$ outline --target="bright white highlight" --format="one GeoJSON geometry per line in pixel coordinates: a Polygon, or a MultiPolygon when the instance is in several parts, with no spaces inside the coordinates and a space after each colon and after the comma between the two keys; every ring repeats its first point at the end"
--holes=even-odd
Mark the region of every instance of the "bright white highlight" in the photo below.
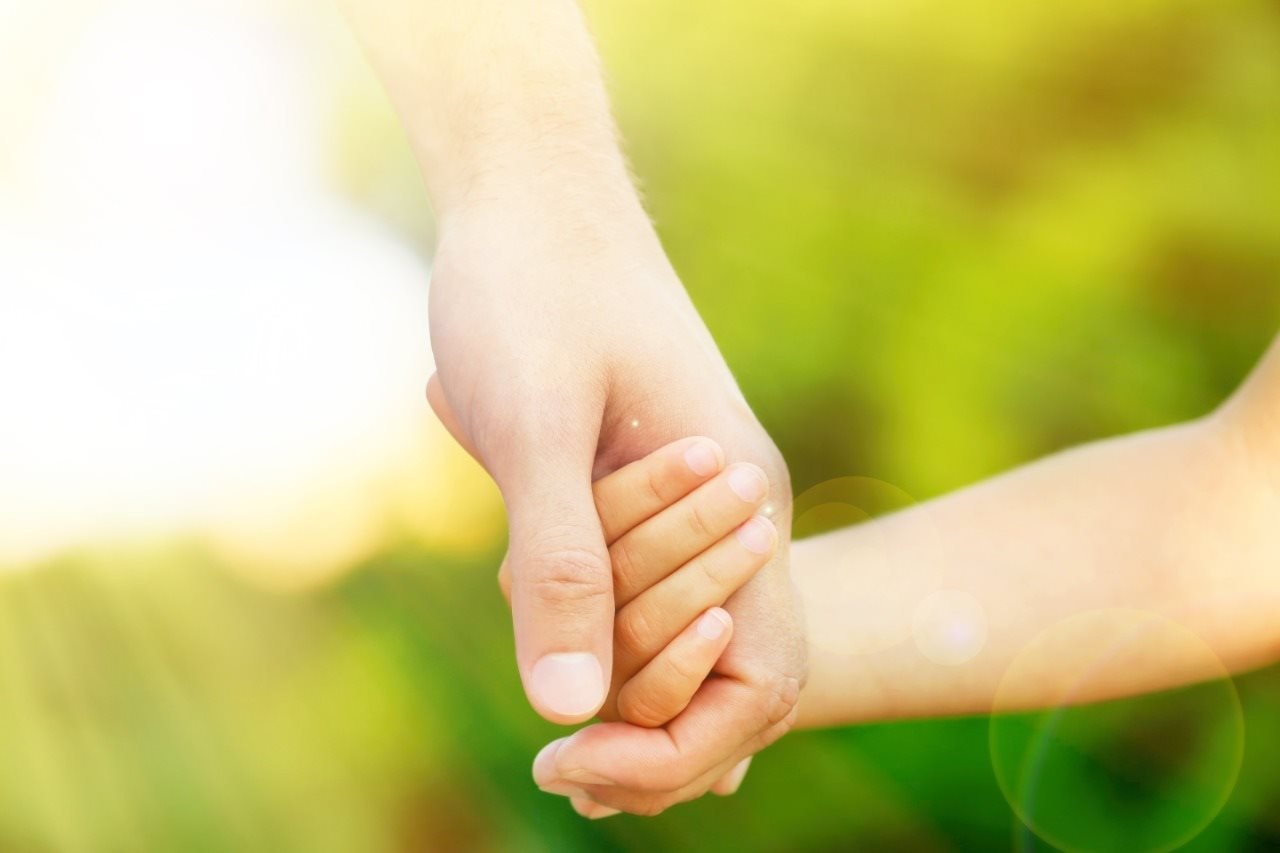
{"type": "Polygon", "coordinates": [[[18,154],[15,185],[0,198],[0,561],[12,566],[85,541],[209,528],[266,535],[317,498],[318,487],[345,492],[343,505],[329,505],[330,522],[313,525],[317,537],[364,523],[373,486],[412,448],[420,447],[426,417],[422,389],[430,370],[426,316],[426,270],[418,257],[328,188],[324,171],[326,73],[287,31],[218,3],[129,3],[99,18],[80,36],[42,118],[18,154]]]}

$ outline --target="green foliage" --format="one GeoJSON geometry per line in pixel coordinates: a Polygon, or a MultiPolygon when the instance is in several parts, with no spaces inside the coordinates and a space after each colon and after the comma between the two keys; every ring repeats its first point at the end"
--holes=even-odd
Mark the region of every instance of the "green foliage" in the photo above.
{"type": "Polygon", "coordinates": [[[894,3],[710,4],[667,3],[593,5],[623,131],[668,250],[762,418],[785,449],[798,489],[838,475],[877,476],[919,497],[928,497],[1070,443],[1200,415],[1219,402],[1251,366],[1280,321],[1280,14],[1273,2],[1041,3],[1015,10],[1007,4],[894,3]]]}
{"type": "Polygon", "coordinates": [[[69,559],[5,582],[0,600],[0,706],[0,850],[260,850],[283,851],[510,850],[641,850],[1048,849],[1019,826],[996,778],[1020,780],[1008,796],[1084,849],[1144,849],[1123,840],[1170,837],[1217,815],[1192,849],[1217,850],[1280,843],[1275,807],[1280,783],[1272,758],[1279,747],[1280,669],[1141,700],[1018,717],[901,723],[792,735],[758,759],[737,797],[704,799],[651,820],[623,816],[589,823],[532,785],[528,771],[535,751],[561,732],[529,712],[512,662],[510,626],[489,572],[498,552],[461,564],[414,552],[387,554],[325,591],[285,596],[256,590],[186,548],[69,559]],[[1032,780],[1039,801],[1028,798],[1028,755],[1044,763],[1032,780]],[[1236,776],[1241,734],[1248,746],[1236,776]]]}
{"type": "MultiPolygon", "coordinates": [[[[1227,396],[1277,329],[1280,304],[1280,5],[1262,0],[1010,3],[653,2],[587,5],[611,75],[620,123],[666,246],[748,395],[791,463],[797,491],[842,476],[877,478],[919,500],[1075,442],[1201,415],[1227,396]]],[[[491,584],[496,550],[460,563],[429,553],[389,553],[328,590],[283,597],[254,590],[192,549],[69,559],[0,586],[0,850],[642,850],[1049,849],[1021,828],[995,779],[988,720],[913,722],[792,736],[758,760],[738,797],[700,801],[650,821],[624,817],[589,824],[530,784],[530,759],[557,731],[530,713],[515,676],[508,617],[491,584]]],[[[1184,695],[1073,711],[1070,731],[1088,745],[1058,778],[1115,786],[1148,805],[1162,775],[1220,747],[1229,718],[1196,717],[1197,738],[1148,723],[1184,695]],[[1098,744],[1125,744],[1111,765],[1096,760],[1098,744]]],[[[1237,786],[1221,813],[1188,850],[1279,846],[1280,672],[1237,679],[1247,743],[1237,786]]],[[[1076,813],[1076,839],[1110,839],[1103,814],[1076,813]]],[[[1076,791],[1061,786],[1056,805],[1069,810],[1076,791]]]]}

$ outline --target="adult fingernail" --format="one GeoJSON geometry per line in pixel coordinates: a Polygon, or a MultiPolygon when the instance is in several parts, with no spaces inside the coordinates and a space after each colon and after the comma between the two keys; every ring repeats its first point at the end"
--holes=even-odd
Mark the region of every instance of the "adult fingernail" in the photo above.
{"type": "Polygon", "coordinates": [[[696,629],[699,635],[708,640],[713,641],[721,637],[730,624],[730,618],[726,611],[719,608],[713,608],[705,613],[697,622],[696,629]]]}
{"type": "Polygon", "coordinates": [[[574,717],[594,712],[604,701],[605,689],[602,668],[597,658],[589,653],[551,653],[539,659],[530,673],[530,692],[537,706],[560,715],[574,717]]]}
{"type": "Polygon", "coordinates": [[[539,789],[546,793],[573,798],[588,798],[589,794],[583,789],[577,786],[561,781],[557,781],[543,785],[539,785],[539,789]]]}
{"type": "Polygon", "coordinates": [[[550,742],[538,752],[533,763],[533,777],[535,782],[539,787],[552,782],[558,778],[555,761],[560,748],[568,741],[570,737],[564,737],[550,742]]]}
{"type": "Polygon", "coordinates": [[[723,796],[727,796],[736,793],[743,781],[751,763],[751,758],[749,757],[740,762],[714,786],[715,792],[723,796]]]}
{"type": "Polygon", "coordinates": [[[739,465],[728,473],[728,484],[731,490],[742,500],[748,502],[754,502],[763,498],[767,491],[767,480],[759,469],[751,465],[739,465]]]}
{"type": "Polygon", "coordinates": [[[613,780],[588,770],[582,769],[571,769],[561,772],[563,778],[577,784],[598,785],[615,785],[613,780]]]}
{"type": "Polygon", "coordinates": [[[757,554],[766,554],[773,548],[776,540],[776,530],[770,521],[760,516],[754,516],[737,529],[736,535],[741,544],[750,551],[757,554]]]}
{"type": "Polygon", "coordinates": [[[684,458],[689,468],[698,476],[709,476],[720,468],[720,458],[714,447],[707,441],[698,441],[684,451],[684,458]]]}
{"type": "Polygon", "coordinates": [[[571,805],[578,814],[591,820],[595,820],[612,816],[620,813],[620,810],[605,806],[588,799],[576,798],[571,798],[571,805]]]}

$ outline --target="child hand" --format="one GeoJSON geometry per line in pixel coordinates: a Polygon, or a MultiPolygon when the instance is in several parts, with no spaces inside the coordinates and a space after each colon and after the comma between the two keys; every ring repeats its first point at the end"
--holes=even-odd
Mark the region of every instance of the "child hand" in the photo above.
{"type": "Polygon", "coordinates": [[[745,462],[724,467],[721,450],[708,438],[678,440],[598,481],[594,486],[595,501],[609,548],[615,594],[614,667],[610,699],[616,701],[617,716],[633,725],[660,726],[679,714],[687,705],[728,644],[732,627],[730,615],[719,607],[769,561],[778,540],[772,521],[757,512],[768,495],[768,482],[761,468],[745,462]]]}
{"type": "MultiPolygon", "coordinates": [[[[612,565],[616,613],[614,627],[614,664],[610,693],[601,716],[651,728],[665,724],[686,707],[730,641],[733,620],[720,606],[770,560],[779,538],[771,521],[758,511],[766,499],[769,484],[761,468],[745,462],[724,467],[722,450],[710,439],[697,437],[678,440],[595,482],[593,491],[612,565]]],[[[505,565],[499,577],[505,595],[510,593],[505,565]]]]}

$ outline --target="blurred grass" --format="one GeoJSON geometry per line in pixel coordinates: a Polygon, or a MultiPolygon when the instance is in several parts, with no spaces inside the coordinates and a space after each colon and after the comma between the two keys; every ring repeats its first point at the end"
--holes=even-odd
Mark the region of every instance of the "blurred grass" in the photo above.
{"type": "MultiPolygon", "coordinates": [[[[1245,375],[1280,321],[1280,4],[1255,0],[995,4],[795,2],[604,4],[586,3],[609,69],[620,123],[667,248],[758,413],[789,459],[797,492],[840,476],[878,477],[920,500],[1069,444],[1204,414],[1245,375]]],[[[0,579],[0,850],[640,850],[1049,849],[1021,830],[994,779],[986,719],[916,722],[792,736],[758,760],[738,797],[694,803],[655,820],[583,821],[529,783],[533,752],[558,732],[528,711],[515,675],[508,618],[491,580],[502,543],[466,557],[395,547],[328,588],[289,596],[260,591],[193,545],[71,555],[33,572],[0,579]]],[[[1239,783],[1221,815],[1187,849],[1226,850],[1280,847],[1280,671],[1236,679],[1247,738],[1239,783]]],[[[1128,743],[1118,767],[1091,766],[1146,791],[1200,741],[1149,721],[1173,717],[1215,731],[1193,692],[1080,712],[1096,743],[1128,743]]],[[[354,194],[411,235],[428,236],[410,157],[366,105],[354,104],[345,150],[354,194]]],[[[1085,824],[1082,836],[1102,843],[1109,828],[1085,824]]]]}
{"type": "MultiPolygon", "coordinates": [[[[0,850],[698,850],[985,849],[1048,849],[1015,832],[1016,823],[993,775],[987,720],[971,719],[879,725],[792,736],[757,760],[741,793],[730,799],[707,798],[652,820],[626,817],[587,823],[530,783],[531,755],[559,732],[527,710],[512,663],[509,621],[494,592],[491,571],[497,552],[474,561],[447,563],[413,550],[390,554],[359,569],[334,587],[300,597],[275,594],[245,584],[185,547],[68,559],[34,574],[6,578],[0,609],[0,745],[7,769],[0,777],[0,850]]],[[[1133,814],[1156,836],[1184,820],[1175,810],[1164,823],[1149,814],[1169,789],[1191,798],[1231,777],[1206,757],[1223,725],[1221,687],[1211,685],[1175,694],[1071,712],[1081,767],[1069,776],[1131,792],[1133,814]]],[[[1248,746],[1238,786],[1223,813],[1191,849],[1219,850],[1278,844],[1275,718],[1280,714],[1280,673],[1269,671],[1237,679],[1248,746]]],[[[1112,808],[1108,820],[1076,833],[1100,843],[1123,827],[1112,808]]],[[[1070,797],[1060,797],[1054,819],[1078,819],[1070,797]]]]}

